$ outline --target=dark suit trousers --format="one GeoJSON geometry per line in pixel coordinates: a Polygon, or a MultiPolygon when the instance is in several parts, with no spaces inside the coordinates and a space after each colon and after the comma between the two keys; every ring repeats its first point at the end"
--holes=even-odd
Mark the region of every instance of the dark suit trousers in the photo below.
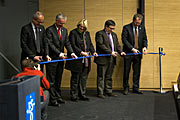
{"type": "Polygon", "coordinates": [[[139,80],[140,76],[141,64],[141,57],[138,55],[133,55],[131,56],[124,56],[124,72],[123,81],[123,85],[124,89],[129,89],[129,81],[128,83],[129,79],[129,74],[130,72],[131,66],[132,64],[133,72],[133,90],[138,90],[139,88],[139,80]]]}
{"type": "Polygon", "coordinates": [[[88,75],[89,71],[87,67],[84,67],[82,71],[83,72],[75,72],[71,71],[71,91],[70,89],[71,98],[77,98],[78,96],[81,97],[86,97],[86,82],[88,78],[88,75]]]}
{"type": "Polygon", "coordinates": [[[50,84],[51,87],[56,89],[56,91],[60,93],[61,96],[61,90],[60,88],[61,84],[62,76],[64,69],[64,62],[58,62],[54,63],[48,63],[46,66],[47,71],[46,69],[47,73],[47,79],[49,80],[50,84]]]}
{"type": "Polygon", "coordinates": [[[114,63],[112,58],[111,61],[108,63],[104,65],[98,64],[97,65],[97,93],[98,95],[103,94],[103,78],[104,80],[104,93],[112,93],[112,76],[114,68],[114,63]]]}

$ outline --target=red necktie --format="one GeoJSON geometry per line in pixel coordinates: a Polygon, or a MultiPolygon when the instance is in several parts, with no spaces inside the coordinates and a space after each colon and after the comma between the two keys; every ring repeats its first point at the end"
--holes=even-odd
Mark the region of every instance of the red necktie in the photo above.
{"type": "Polygon", "coordinates": [[[58,34],[61,41],[61,33],[59,27],[58,29],[58,34]]]}

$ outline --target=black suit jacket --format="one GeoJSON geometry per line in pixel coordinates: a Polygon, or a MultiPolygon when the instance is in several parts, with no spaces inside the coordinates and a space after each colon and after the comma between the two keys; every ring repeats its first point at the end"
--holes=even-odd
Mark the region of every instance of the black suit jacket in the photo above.
{"type": "MultiPolygon", "coordinates": [[[[110,54],[112,53],[111,44],[107,34],[105,30],[106,29],[99,31],[96,33],[95,41],[96,39],[96,52],[99,54],[110,54]]],[[[95,59],[95,63],[104,65],[105,64],[106,64],[111,61],[109,60],[112,59],[114,60],[114,64],[116,64],[116,57],[108,56],[106,57],[96,57],[95,59]]],[[[113,32],[111,33],[112,35],[114,46],[114,51],[116,51],[120,54],[122,51],[121,47],[118,41],[118,37],[117,37],[116,33],[113,32]]]]}
{"type": "MultiPolygon", "coordinates": [[[[75,29],[71,31],[69,36],[69,40],[73,49],[73,50],[78,57],[81,57],[81,51],[88,52],[92,54],[95,52],[94,47],[91,41],[90,33],[87,31],[86,30],[85,37],[87,49],[85,50],[83,38],[83,36],[80,32],[79,33],[77,29],[75,29]]],[[[79,60],[67,61],[66,64],[66,68],[75,72],[81,72],[83,67],[82,60],[84,59],[77,59],[79,60]]],[[[91,61],[90,57],[88,60],[89,61],[88,64],[89,62],[88,68],[89,66],[89,70],[90,72],[91,61]]],[[[68,52],[68,57],[71,57],[69,53],[68,52]]]]}
{"type": "MultiPolygon", "coordinates": [[[[127,53],[132,53],[132,49],[134,48],[135,42],[133,28],[133,23],[129,23],[131,24],[126,25],[123,27],[122,36],[122,41],[124,45],[123,46],[123,51],[127,53]]],[[[142,48],[146,47],[147,49],[147,39],[145,27],[141,26],[139,26],[138,29],[138,39],[139,51],[142,52],[142,48]]]]}
{"type": "Polygon", "coordinates": [[[59,55],[61,52],[64,53],[64,47],[66,47],[67,51],[71,53],[73,53],[73,51],[70,43],[68,37],[68,32],[66,28],[62,27],[61,30],[61,40],[60,40],[57,29],[54,23],[53,25],[47,28],[46,30],[47,40],[49,44],[49,56],[53,59],[59,59],[59,55]]]}
{"type": "Polygon", "coordinates": [[[43,56],[48,55],[48,44],[45,38],[46,37],[45,30],[44,26],[41,25],[39,28],[40,32],[39,34],[40,44],[40,53],[37,53],[36,47],[35,38],[34,32],[32,27],[32,23],[30,23],[22,27],[21,32],[21,38],[20,36],[21,44],[22,51],[21,56],[21,60],[26,59],[24,58],[28,57],[32,59],[34,58],[34,56],[38,55],[43,56]]]}

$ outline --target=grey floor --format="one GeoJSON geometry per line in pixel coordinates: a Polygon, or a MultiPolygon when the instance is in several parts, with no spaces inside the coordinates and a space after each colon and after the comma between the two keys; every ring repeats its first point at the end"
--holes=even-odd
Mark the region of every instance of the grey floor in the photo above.
{"type": "Polygon", "coordinates": [[[83,101],[73,102],[69,100],[69,91],[67,90],[62,92],[62,94],[65,100],[66,100],[66,104],[61,105],[59,108],[50,106],[48,108],[48,120],[178,120],[173,94],[172,92],[167,92],[169,93],[163,94],[156,93],[149,91],[144,91],[144,94],[142,95],[135,94],[130,92],[127,96],[123,95],[121,91],[115,91],[114,93],[118,95],[118,97],[106,97],[105,99],[101,99],[96,97],[96,92],[95,90],[91,90],[87,91],[87,95],[90,99],[90,101],[83,101]]]}

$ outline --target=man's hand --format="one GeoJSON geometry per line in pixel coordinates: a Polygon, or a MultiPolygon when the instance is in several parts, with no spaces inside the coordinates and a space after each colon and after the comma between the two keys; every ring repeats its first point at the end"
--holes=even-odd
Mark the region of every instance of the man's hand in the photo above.
{"type": "Polygon", "coordinates": [[[48,56],[50,55],[46,55],[46,59],[47,61],[51,61],[52,60],[51,57],[48,56]]]}
{"type": "Polygon", "coordinates": [[[67,59],[66,58],[64,53],[60,53],[59,57],[63,59],[67,59]]]}
{"type": "Polygon", "coordinates": [[[76,53],[72,53],[71,56],[73,58],[79,58],[74,54],[76,53]]]}
{"type": "Polygon", "coordinates": [[[84,56],[89,56],[88,52],[83,52],[82,50],[81,55],[84,56]]]}
{"type": "Polygon", "coordinates": [[[127,54],[125,52],[121,52],[121,56],[123,56],[127,54]]]}
{"type": "MultiPolygon", "coordinates": [[[[141,53],[140,52],[140,51],[134,48],[132,49],[133,53],[141,53]]],[[[137,55],[138,54],[136,54],[136,55],[137,55]]]]}
{"type": "Polygon", "coordinates": [[[116,57],[118,53],[114,51],[114,52],[111,53],[113,57],[116,57]]]}
{"type": "Polygon", "coordinates": [[[145,46],[143,49],[143,52],[146,56],[147,52],[147,48],[145,46]]]}
{"type": "Polygon", "coordinates": [[[42,61],[42,56],[36,56],[35,55],[34,60],[41,61],[42,61]]]}
{"type": "Polygon", "coordinates": [[[93,54],[96,58],[98,55],[95,51],[93,54]]]}

